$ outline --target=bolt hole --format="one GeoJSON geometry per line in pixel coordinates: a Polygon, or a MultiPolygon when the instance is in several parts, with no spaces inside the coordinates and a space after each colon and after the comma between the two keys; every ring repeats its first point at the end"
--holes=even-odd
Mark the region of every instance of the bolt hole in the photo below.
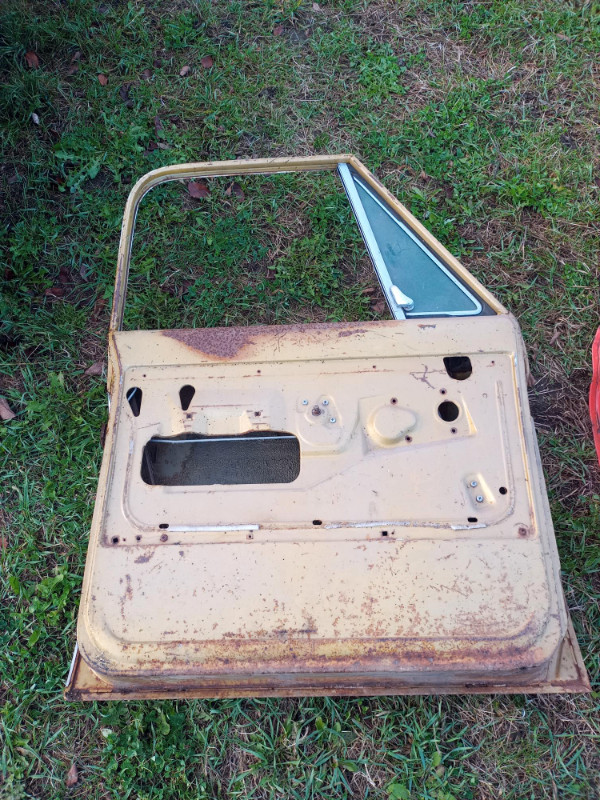
{"type": "Polygon", "coordinates": [[[193,398],[195,394],[195,388],[190,385],[184,385],[179,392],[181,407],[183,411],[187,411],[193,398]]]}
{"type": "Polygon", "coordinates": [[[408,442],[412,442],[412,437],[410,435],[406,435],[408,436],[405,436],[405,441],[408,442]]]}
{"type": "Polygon", "coordinates": [[[468,522],[471,523],[476,523],[478,522],[478,518],[476,517],[468,517],[468,522]]]}
{"type": "Polygon", "coordinates": [[[168,535],[164,533],[160,536],[160,541],[165,542],[168,540],[168,535]]]}
{"type": "Polygon", "coordinates": [[[447,422],[452,422],[458,418],[460,410],[456,403],[449,401],[443,401],[438,407],[438,414],[441,419],[447,422]]]}
{"type": "Polygon", "coordinates": [[[450,430],[451,434],[455,434],[457,433],[457,429],[454,427],[453,426],[450,430]]]}
{"type": "Polygon", "coordinates": [[[322,525],[322,520],[316,519],[312,521],[312,523],[314,526],[318,526],[322,525]]]}
{"type": "Polygon", "coordinates": [[[255,417],[260,417],[261,415],[261,411],[255,411],[254,414],[255,417]]]}
{"type": "Polygon", "coordinates": [[[141,535],[136,535],[136,541],[141,541],[141,535]]]}
{"type": "Polygon", "coordinates": [[[112,543],[114,544],[118,544],[119,540],[119,538],[118,536],[114,536],[113,538],[112,536],[112,543]]]}
{"type": "Polygon", "coordinates": [[[162,529],[167,529],[169,528],[169,524],[167,523],[161,523],[160,525],[159,523],[159,528],[162,529]]]}
{"type": "Polygon", "coordinates": [[[502,495],[506,495],[508,490],[507,489],[506,487],[502,486],[499,489],[499,493],[502,495]]]}
{"type": "Polygon", "coordinates": [[[392,405],[396,405],[398,402],[397,398],[396,397],[392,397],[390,401],[392,405]]]}
{"type": "Polygon", "coordinates": [[[445,395],[447,392],[447,390],[443,388],[441,389],[440,390],[440,394],[445,395]]]}
{"type": "Polygon", "coordinates": [[[381,536],[386,537],[388,536],[388,532],[387,530],[383,530],[382,532],[381,530],[381,536]]]}

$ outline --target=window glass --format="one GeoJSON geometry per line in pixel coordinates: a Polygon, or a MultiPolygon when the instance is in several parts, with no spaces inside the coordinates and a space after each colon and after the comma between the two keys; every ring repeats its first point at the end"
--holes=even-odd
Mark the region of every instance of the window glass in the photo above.
{"type": "MultiPolygon", "coordinates": [[[[348,192],[368,247],[384,288],[392,298],[399,296],[398,290],[412,302],[405,303],[402,312],[407,317],[435,315],[475,315],[481,313],[482,307],[479,301],[399,218],[386,203],[352,171],[347,170],[345,184],[347,189],[347,176],[350,175],[356,192],[348,192]]],[[[343,181],[346,175],[340,170],[343,181]]]]}

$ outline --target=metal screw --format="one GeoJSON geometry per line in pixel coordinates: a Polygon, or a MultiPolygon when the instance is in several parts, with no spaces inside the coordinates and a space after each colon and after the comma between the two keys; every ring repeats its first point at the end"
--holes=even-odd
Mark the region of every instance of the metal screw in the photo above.
{"type": "Polygon", "coordinates": [[[329,405],[329,401],[326,399],[325,398],[322,402],[323,405],[325,406],[329,405]]]}
{"type": "Polygon", "coordinates": [[[336,419],[335,417],[331,417],[329,421],[331,422],[329,423],[336,423],[336,419]]]}
{"type": "Polygon", "coordinates": [[[478,503],[482,503],[484,501],[484,497],[482,495],[478,495],[476,498],[476,500],[478,503]]]}
{"type": "Polygon", "coordinates": [[[311,414],[314,416],[319,416],[323,413],[319,407],[318,406],[314,406],[312,409],[311,414]]]}
{"type": "Polygon", "coordinates": [[[302,400],[302,405],[306,406],[306,404],[307,406],[309,401],[307,399],[303,399],[305,400],[302,400]]]}
{"type": "Polygon", "coordinates": [[[470,483],[470,486],[474,488],[477,487],[478,483],[476,480],[472,480],[470,483]]]}

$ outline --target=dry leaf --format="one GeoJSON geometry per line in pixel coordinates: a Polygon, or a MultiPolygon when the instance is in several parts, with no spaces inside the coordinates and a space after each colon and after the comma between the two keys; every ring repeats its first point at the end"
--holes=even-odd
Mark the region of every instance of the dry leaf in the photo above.
{"type": "Polygon", "coordinates": [[[163,142],[158,142],[157,145],[158,148],[163,150],[167,150],[171,149],[171,145],[168,144],[163,142]]]}
{"type": "Polygon", "coordinates": [[[156,133],[158,133],[158,131],[163,129],[163,124],[158,115],[154,117],[154,124],[156,133]]]}
{"type": "Polygon", "coordinates": [[[70,788],[74,786],[78,783],[78,772],[75,764],[73,763],[70,768],[67,775],[66,780],[66,786],[70,788]]]}
{"type": "Polygon", "coordinates": [[[146,68],[148,69],[143,70],[141,74],[141,78],[148,80],[152,77],[152,73],[150,69],[146,68]]]}
{"type": "Polygon", "coordinates": [[[560,330],[556,330],[551,338],[549,343],[550,345],[554,345],[557,341],[560,338],[561,334],[560,330]]]}
{"type": "Polygon", "coordinates": [[[88,376],[98,376],[102,375],[104,366],[102,362],[96,362],[89,367],[89,368],[85,370],[84,374],[88,376]]]}
{"type": "Polygon", "coordinates": [[[564,41],[569,41],[571,40],[569,36],[565,34],[561,33],[557,33],[557,38],[558,38],[564,41]]]}
{"type": "Polygon", "coordinates": [[[31,114],[31,118],[34,124],[39,125],[40,123],[40,119],[38,115],[34,112],[31,114]]]}
{"type": "Polygon", "coordinates": [[[84,263],[82,263],[80,268],[79,273],[82,279],[82,280],[87,281],[88,269],[87,265],[84,263]]]}
{"type": "Polygon", "coordinates": [[[530,388],[534,387],[536,383],[535,379],[530,372],[528,372],[527,377],[527,386],[530,388]]]}
{"type": "Polygon", "coordinates": [[[12,411],[7,402],[4,398],[0,396],[0,419],[5,421],[9,421],[16,417],[16,414],[12,411]]]}
{"type": "Polygon", "coordinates": [[[273,30],[273,35],[276,36],[280,36],[282,35],[284,31],[284,26],[281,24],[277,24],[273,30]]]}
{"type": "Polygon", "coordinates": [[[64,296],[64,288],[60,287],[52,287],[45,290],[45,296],[58,298],[64,296]]]}
{"type": "Polygon", "coordinates": [[[229,197],[233,194],[241,200],[244,200],[245,195],[241,187],[237,182],[232,182],[226,190],[225,193],[226,196],[229,197]]]}
{"type": "Polygon", "coordinates": [[[74,74],[78,71],[78,63],[73,61],[67,71],[67,75],[70,76],[74,74]]]}
{"type": "Polygon", "coordinates": [[[96,319],[100,316],[104,309],[106,305],[106,298],[102,297],[98,297],[95,302],[91,317],[92,319],[96,319]]]}
{"type": "Polygon", "coordinates": [[[313,3],[312,6],[313,11],[320,11],[321,9],[321,8],[318,3],[313,3]]]}
{"type": "Polygon", "coordinates": [[[98,80],[99,82],[102,86],[106,86],[108,82],[108,78],[103,74],[99,74],[98,76],[98,80]]]}
{"type": "Polygon", "coordinates": [[[196,199],[202,199],[206,198],[210,196],[210,191],[206,182],[202,181],[196,182],[190,181],[188,184],[188,192],[190,196],[196,199]]]}
{"type": "Polygon", "coordinates": [[[201,63],[202,67],[206,69],[211,68],[214,64],[213,58],[210,56],[206,56],[201,59],[201,63]]]}
{"type": "Polygon", "coordinates": [[[25,58],[28,66],[32,69],[37,69],[39,66],[39,59],[36,53],[32,51],[28,51],[25,55],[25,58]]]}
{"type": "Polygon", "coordinates": [[[183,77],[187,76],[191,72],[191,67],[187,65],[186,65],[180,70],[179,74],[182,78],[183,77]]]}
{"type": "Polygon", "coordinates": [[[378,300],[377,302],[372,305],[372,311],[378,314],[382,314],[385,311],[386,305],[384,301],[382,300],[378,300]]]}
{"type": "Polygon", "coordinates": [[[375,293],[376,291],[375,287],[367,287],[362,290],[362,294],[367,295],[371,295],[375,293]]]}
{"type": "Polygon", "coordinates": [[[80,51],[76,51],[73,56],[71,60],[71,62],[78,62],[81,58],[82,55],[80,51]]]}

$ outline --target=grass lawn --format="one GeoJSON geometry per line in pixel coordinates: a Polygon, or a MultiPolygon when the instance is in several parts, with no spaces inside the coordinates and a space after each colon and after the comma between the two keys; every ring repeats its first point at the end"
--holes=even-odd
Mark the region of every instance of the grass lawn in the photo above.
{"type": "MultiPolygon", "coordinates": [[[[599,101],[600,8],[595,0],[405,0],[235,1],[217,0],[5,0],[0,9],[0,95],[1,143],[0,392],[17,416],[0,424],[0,798],[364,798],[448,800],[600,797],[600,471],[594,455],[586,406],[592,335],[598,324],[598,258],[600,223],[599,101]],[[106,415],[105,379],[88,368],[103,361],[121,214],[131,183],[153,167],[179,162],[353,151],[521,321],[532,370],[531,395],[561,557],[566,597],[596,692],[587,697],[458,697],[67,704],[61,690],[75,641],[75,623],[106,415]]],[[[194,200],[180,183],[152,191],[140,212],[126,320],[128,328],[378,318],[384,312],[370,267],[360,253],[358,235],[344,226],[348,208],[330,175],[240,179],[238,188],[217,180],[206,200],[194,200]]]]}

